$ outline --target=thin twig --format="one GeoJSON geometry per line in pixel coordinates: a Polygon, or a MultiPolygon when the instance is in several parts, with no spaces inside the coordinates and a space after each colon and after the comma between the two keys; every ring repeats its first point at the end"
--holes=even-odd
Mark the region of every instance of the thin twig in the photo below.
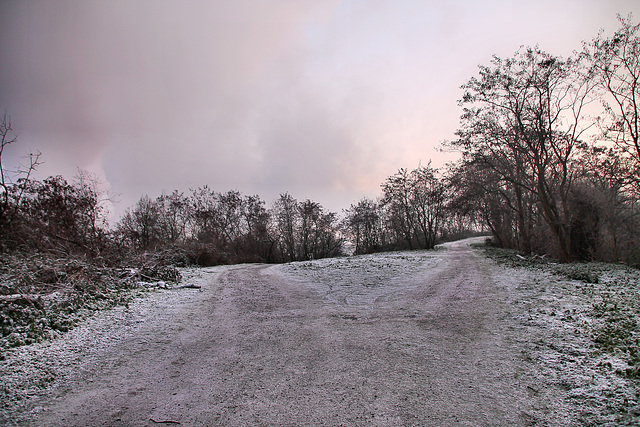
{"type": "Polygon", "coordinates": [[[178,421],[170,420],[163,420],[157,421],[152,418],[149,419],[154,423],[158,424],[162,423],[175,424],[182,424],[178,421]]]}
{"type": "Polygon", "coordinates": [[[181,289],[189,289],[187,288],[194,289],[201,289],[201,286],[197,285],[190,284],[186,284],[186,285],[179,286],[176,288],[181,289]]]}

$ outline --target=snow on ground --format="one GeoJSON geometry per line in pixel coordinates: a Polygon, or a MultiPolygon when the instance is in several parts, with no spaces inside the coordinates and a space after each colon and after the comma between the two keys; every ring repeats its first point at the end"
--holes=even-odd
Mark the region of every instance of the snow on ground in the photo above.
{"type": "MultiPolygon", "coordinates": [[[[581,425],[640,425],[640,381],[637,370],[637,353],[640,349],[638,328],[640,324],[640,271],[617,265],[595,264],[556,265],[552,263],[532,264],[526,267],[501,267],[502,271],[493,277],[505,291],[506,302],[511,306],[511,315],[522,330],[520,341],[523,356],[532,366],[540,384],[548,384],[561,390],[581,425]],[[595,283],[570,277],[588,278],[595,283]]],[[[542,387],[531,392],[543,394],[546,390],[542,387]]]]}
{"type": "MultiPolygon", "coordinates": [[[[143,323],[159,317],[170,317],[172,313],[185,309],[196,298],[198,290],[177,287],[173,289],[159,288],[155,291],[143,292],[127,306],[121,306],[98,313],[57,339],[11,349],[5,355],[5,360],[0,361],[0,425],[11,425],[14,421],[29,420],[31,411],[37,412],[42,409],[37,406],[38,397],[50,394],[55,389],[63,388],[84,372],[78,372],[79,366],[88,366],[100,364],[100,356],[105,350],[131,335],[133,330],[143,323]]],[[[217,267],[197,269],[180,269],[183,277],[182,285],[189,284],[200,286],[206,286],[213,276],[231,267],[217,267]]]]}
{"type": "Polygon", "coordinates": [[[408,283],[417,283],[440,261],[434,255],[434,251],[414,251],[410,252],[397,252],[325,259],[311,261],[290,263],[276,266],[276,269],[290,280],[295,280],[313,289],[323,296],[329,302],[340,305],[368,307],[377,300],[395,292],[409,289],[408,283]]]}
{"type": "MultiPolygon", "coordinates": [[[[640,271],[612,265],[558,266],[547,262],[538,264],[528,261],[515,265],[498,264],[491,270],[495,283],[503,292],[504,302],[509,306],[509,314],[504,320],[518,341],[524,375],[532,376],[530,394],[556,393],[560,390],[576,419],[583,425],[640,425],[639,333],[640,323],[640,271]]],[[[160,289],[144,294],[127,306],[100,312],[57,340],[12,349],[0,364],[0,425],[19,418],[14,414],[22,412],[26,420],[30,411],[37,411],[38,396],[45,396],[80,375],[77,366],[87,366],[87,360],[99,365],[99,356],[106,349],[130,335],[139,324],[158,317],[170,318],[173,313],[187,309],[198,296],[198,289],[160,289]]],[[[444,259],[431,250],[378,254],[292,263],[275,267],[281,274],[312,287],[333,304],[367,306],[379,298],[390,298],[395,290],[393,283],[416,286],[429,277],[429,270],[444,259]]],[[[206,285],[215,275],[233,266],[202,269],[182,269],[183,284],[206,285]]],[[[502,255],[518,262],[515,254],[502,255]]]]}
{"type": "MultiPolygon", "coordinates": [[[[558,265],[548,262],[521,260],[514,252],[504,251],[501,256],[514,260],[507,265],[502,261],[493,271],[494,282],[503,290],[504,300],[509,308],[508,328],[513,331],[522,352],[520,356],[536,386],[530,389],[531,394],[559,393],[564,396],[570,411],[582,425],[640,425],[640,378],[637,369],[640,364],[640,271],[617,265],[595,264],[558,265]]],[[[432,251],[415,251],[367,255],[293,263],[277,266],[281,273],[317,290],[330,302],[346,305],[368,305],[393,290],[393,286],[380,287],[380,292],[374,292],[378,285],[399,283],[406,290],[408,281],[415,287],[428,280],[429,269],[442,260],[432,251]]],[[[438,249],[446,250],[446,244],[438,249]]]]}

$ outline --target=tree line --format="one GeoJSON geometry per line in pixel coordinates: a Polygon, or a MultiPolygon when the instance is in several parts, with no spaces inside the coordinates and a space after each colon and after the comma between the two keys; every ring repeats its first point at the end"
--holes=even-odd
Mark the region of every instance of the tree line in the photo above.
{"type": "MultiPolygon", "coordinates": [[[[382,184],[383,195],[377,200],[364,199],[344,211],[342,215],[327,210],[319,203],[308,199],[301,201],[284,192],[269,206],[257,195],[244,195],[237,191],[217,192],[205,185],[187,193],[176,191],[153,198],[144,194],[134,206],[129,208],[113,227],[108,224],[107,194],[100,190],[99,182],[94,176],[82,171],[70,182],[61,176],[50,177],[40,181],[23,177],[5,184],[0,212],[0,249],[4,252],[43,252],[63,257],[80,256],[100,259],[107,263],[116,263],[129,256],[144,253],[166,254],[172,262],[207,265],[247,262],[263,262],[274,263],[316,259],[354,253],[358,254],[397,249],[433,248],[447,220],[446,207],[447,190],[437,171],[428,165],[411,171],[401,169],[382,184]]],[[[7,131],[11,127],[5,117],[4,126],[7,131]]]]}
{"type": "Polygon", "coordinates": [[[237,191],[217,192],[205,185],[186,194],[177,191],[154,198],[143,196],[112,228],[107,222],[106,198],[95,179],[83,171],[70,183],[60,176],[36,181],[30,177],[39,163],[39,154],[32,154],[27,165],[11,173],[2,166],[3,149],[16,141],[6,114],[0,124],[0,250],[4,252],[33,250],[116,260],[133,253],[165,253],[184,262],[206,265],[239,262],[284,262],[336,256],[349,251],[358,254],[401,249],[432,249],[439,240],[473,231],[489,231],[495,244],[528,253],[551,254],[563,262],[595,259],[640,265],[640,118],[637,111],[640,100],[640,26],[620,17],[620,28],[609,39],[600,34],[569,58],[562,58],[533,47],[523,47],[510,58],[495,57],[463,85],[462,114],[456,138],[443,146],[461,153],[461,159],[441,170],[423,164],[412,170],[403,168],[383,182],[378,199],[363,198],[338,215],[312,200],[299,201],[285,192],[268,206],[258,195],[246,196],[237,191]]]}
{"type": "Polygon", "coordinates": [[[329,212],[318,203],[308,199],[300,202],[287,193],[282,193],[269,209],[259,196],[244,196],[239,191],[216,192],[204,185],[187,195],[176,191],[168,195],[163,195],[153,200],[146,196],[142,197],[136,205],[127,211],[115,228],[115,234],[123,246],[145,250],[164,248],[170,246],[182,248],[189,254],[191,262],[203,265],[237,262],[283,262],[336,256],[341,254],[343,241],[340,232],[337,214],[329,212]]]}
{"type": "Polygon", "coordinates": [[[490,65],[480,67],[479,75],[463,85],[464,95],[460,103],[464,110],[456,140],[447,143],[464,155],[451,172],[454,198],[452,202],[465,212],[480,217],[500,246],[515,248],[523,252],[551,253],[564,262],[594,259],[640,264],[639,230],[640,148],[638,137],[640,130],[640,41],[639,26],[619,17],[621,28],[610,38],[599,35],[589,43],[584,43],[583,50],[566,59],[541,51],[538,47],[523,48],[510,58],[494,57],[490,65]]]}
{"type": "Polygon", "coordinates": [[[288,193],[283,193],[267,208],[265,203],[258,195],[246,196],[237,191],[216,192],[204,185],[187,195],[178,191],[152,199],[144,195],[136,205],[127,211],[116,227],[114,233],[124,247],[146,250],[177,246],[192,254],[192,262],[204,265],[233,262],[287,262],[332,257],[346,254],[348,243],[352,243],[356,254],[385,250],[424,248],[433,249],[445,219],[445,188],[436,171],[429,166],[418,168],[410,172],[405,169],[388,178],[382,186],[384,196],[378,201],[364,199],[339,215],[325,209],[320,203],[307,199],[300,202],[288,193]]]}

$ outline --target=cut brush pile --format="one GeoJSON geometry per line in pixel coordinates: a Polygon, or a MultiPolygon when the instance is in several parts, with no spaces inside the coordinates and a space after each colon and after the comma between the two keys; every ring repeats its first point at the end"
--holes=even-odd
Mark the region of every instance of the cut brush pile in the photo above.
{"type": "Polygon", "coordinates": [[[175,283],[180,281],[180,274],[174,267],[163,265],[152,259],[142,263],[140,268],[117,268],[101,265],[99,260],[89,260],[78,258],[57,258],[47,255],[39,254],[30,256],[18,255],[3,255],[0,261],[0,358],[4,358],[4,352],[9,348],[30,344],[52,338],[67,331],[80,321],[96,311],[120,305],[126,305],[137,294],[152,286],[164,286],[166,282],[175,283]]]}

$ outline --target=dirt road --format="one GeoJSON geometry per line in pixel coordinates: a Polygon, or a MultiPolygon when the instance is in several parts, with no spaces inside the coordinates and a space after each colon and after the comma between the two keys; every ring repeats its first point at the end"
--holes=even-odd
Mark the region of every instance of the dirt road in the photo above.
{"type": "Polygon", "coordinates": [[[409,274],[398,269],[397,274],[357,275],[357,280],[337,279],[329,283],[316,283],[281,266],[251,265],[222,269],[186,304],[156,308],[162,313],[142,320],[133,334],[106,348],[96,362],[80,368],[73,383],[58,392],[60,396],[47,402],[33,425],[114,426],[177,425],[193,426],[210,425],[390,425],[522,425],[545,424],[546,415],[553,413],[552,403],[541,401],[528,382],[518,349],[511,338],[515,333],[500,291],[492,279],[494,266],[469,248],[467,240],[429,254],[409,274]]]}

